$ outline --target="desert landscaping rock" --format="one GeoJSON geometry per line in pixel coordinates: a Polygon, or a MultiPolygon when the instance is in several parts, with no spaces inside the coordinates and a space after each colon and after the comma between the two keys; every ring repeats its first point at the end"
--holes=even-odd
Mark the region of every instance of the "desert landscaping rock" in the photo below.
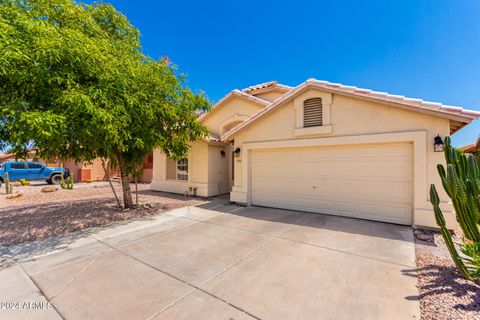
{"type": "Polygon", "coordinates": [[[414,232],[414,236],[418,239],[423,241],[427,241],[430,242],[434,240],[434,237],[432,233],[427,231],[421,230],[415,230],[414,232]]]}
{"type": "MultiPolygon", "coordinates": [[[[95,189],[93,185],[72,190],[57,189],[54,185],[40,188],[55,188],[56,192],[50,193],[41,192],[39,187],[22,187],[23,197],[2,201],[6,196],[0,195],[0,245],[7,246],[16,245],[21,243],[45,239],[54,236],[63,235],[91,228],[110,224],[117,221],[123,221],[155,215],[171,209],[201,202],[200,198],[187,198],[181,195],[175,195],[149,190],[149,185],[139,185],[139,207],[132,210],[121,210],[117,208],[111,188],[106,185],[95,189]]],[[[120,185],[116,184],[116,192],[121,197],[120,185]]]]}
{"type": "Polygon", "coordinates": [[[42,187],[41,192],[46,193],[55,192],[59,189],[57,187],[51,186],[44,186],[46,187],[42,187]]]}
{"type": "Polygon", "coordinates": [[[421,316],[421,320],[480,320],[480,283],[467,280],[458,273],[441,238],[436,234],[434,234],[435,241],[426,245],[417,241],[416,246],[416,257],[421,316]]]}
{"type": "Polygon", "coordinates": [[[17,193],[9,194],[6,196],[7,201],[8,200],[9,200],[21,197],[22,195],[23,197],[23,194],[18,192],[17,193]]]}

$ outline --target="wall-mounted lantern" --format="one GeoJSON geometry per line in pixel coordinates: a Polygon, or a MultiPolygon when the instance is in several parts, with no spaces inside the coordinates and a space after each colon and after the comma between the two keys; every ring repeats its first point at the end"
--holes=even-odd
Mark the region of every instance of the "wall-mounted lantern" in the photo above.
{"type": "Polygon", "coordinates": [[[223,159],[226,155],[225,151],[223,150],[222,151],[221,149],[220,154],[223,159]]]}
{"type": "Polygon", "coordinates": [[[437,152],[443,152],[444,150],[444,143],[441,138],[440,135],[437,135],[434,139],[434,151],[437,152]]]}
{"type": "Polygon", "coordinates": [[[235,157],[239,157],[240,155],[240,150],[241,152],[240,148],[237,147],[234,151],[234,155],[235,157]]]}

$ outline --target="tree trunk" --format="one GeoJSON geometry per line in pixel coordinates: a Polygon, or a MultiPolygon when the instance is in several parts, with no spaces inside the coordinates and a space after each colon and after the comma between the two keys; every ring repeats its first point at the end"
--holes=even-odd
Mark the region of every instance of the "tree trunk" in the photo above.
{"type": "Polygon", "coordinates": [[[130,187],[128,173],[127,175],[126,165],[121,155],[117,155],[117,160],[118,162],[121,179],[122,189],[123,193],[123,197],[124,207],[126,208],[130,208],[130,209],[134,207],[131,191],[130,187]]]}
{"type": "Polygon", "coordinates": [[[135,185],[136,201],[136,205],[138,208],[138,187],[137,178],[135,178],[135,185]]]}
{"type": "Polygon", "coordinates": [[[105,163],[104,159],[102,159],[102,166],[106,177],[108,177],[108,181],[111,188],[115,197],[117,203],[120,208],[122,207],[119,199],[117,195],[114,187],[112,183],[110,175],[107,171],[107,167],[105,163]]]}

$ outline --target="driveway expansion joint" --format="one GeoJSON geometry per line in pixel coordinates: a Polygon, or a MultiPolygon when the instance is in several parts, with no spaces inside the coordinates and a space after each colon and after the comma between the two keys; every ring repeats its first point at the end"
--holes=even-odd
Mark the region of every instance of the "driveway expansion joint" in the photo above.
{"type": "Polygon", "coordinates": [[[394,265],[410,268],[416,268],[416,266],[414,265],[408,265],[394,262],[367,256],[358,254],[351,252],[341,250],[328,247],[315,244],[308,242],[300,241],[282,237],[278,237],[282,240],[305,245],[310,246],[316,247],[322,249],[339,253],[347,255],[351,255],[362,258],[366,259],[394,265]]]}
{"type": "Polygon", "coordinates": [[[191,287],[193,289],[180,298],[170,304],[158,312],[147,318],[148,319],[152,319],[172,306],[197,290],[198,290],[226,304],[258,320],[263,320],[240,307],[225,300],[205,290],[174,275],[170,273],[160,269],[133,256],[107,243],[105,243],[101,240],[98,239],[96,240],[110,247],[114,250],[118,252],[126,257],[131,259],[148,267],[164,274],[191,287]]]}
{"type": "Polygon", "coordinates": [[[27,279],[36,289],[44,298],[47,302],[51,303],[52,306],[55,311],[59,317],[65,320],[66,319],[63,315],[54,304],[50,299],[48,299],[44,292],[42,290],[35,281],[23,268],[20,264],[18,266],[19,268],[26,277],[27,279]]]}

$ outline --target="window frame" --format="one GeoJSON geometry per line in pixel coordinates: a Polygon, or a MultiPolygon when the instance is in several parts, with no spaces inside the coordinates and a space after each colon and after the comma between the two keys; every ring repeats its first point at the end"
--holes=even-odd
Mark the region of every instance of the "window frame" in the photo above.
{"type": "Polygon", "coordinates": [[[45,167],[42,165],[43,164],[30,162],[28,163],[27,164],[28,169],[41,169],[45,167]],[[30,167],[33,166],[35,167],[30,167]]]}
{"type": "Polygon", "coordinates": [[[310,89],[301,94],[293,99],[293,104],[295,115],[295,127],[293,130],[293,137],[307,137],[331,135],[333,132],[333,128],[331,116],[332,100],[332,93],[314,89],[310,89]],[[304,127],[304,102],[313,98],[322,98],[322,126],[310,126],[304,127]]]}
{"type": "Polygon", "coordinates": [[[10,169],[19,170],[27,170],[28,168],[27,164],[22,162],[14,162],[10,163],[10,169]],[[23,165],[23,167],[17,167],[15,166],[20,166],[18,165],[23,165]]]}
{"type": "Polygon", "coordinates": [[[189,177],[189,164],[188,157],[184,157],[176,161],[176,167],[175,180],[178,181],[188,181],[189,177]],[[179,168],[183,166],[183,170],[179,168]],[[178,178],[182,176],[185,178],[178,178]]]}

